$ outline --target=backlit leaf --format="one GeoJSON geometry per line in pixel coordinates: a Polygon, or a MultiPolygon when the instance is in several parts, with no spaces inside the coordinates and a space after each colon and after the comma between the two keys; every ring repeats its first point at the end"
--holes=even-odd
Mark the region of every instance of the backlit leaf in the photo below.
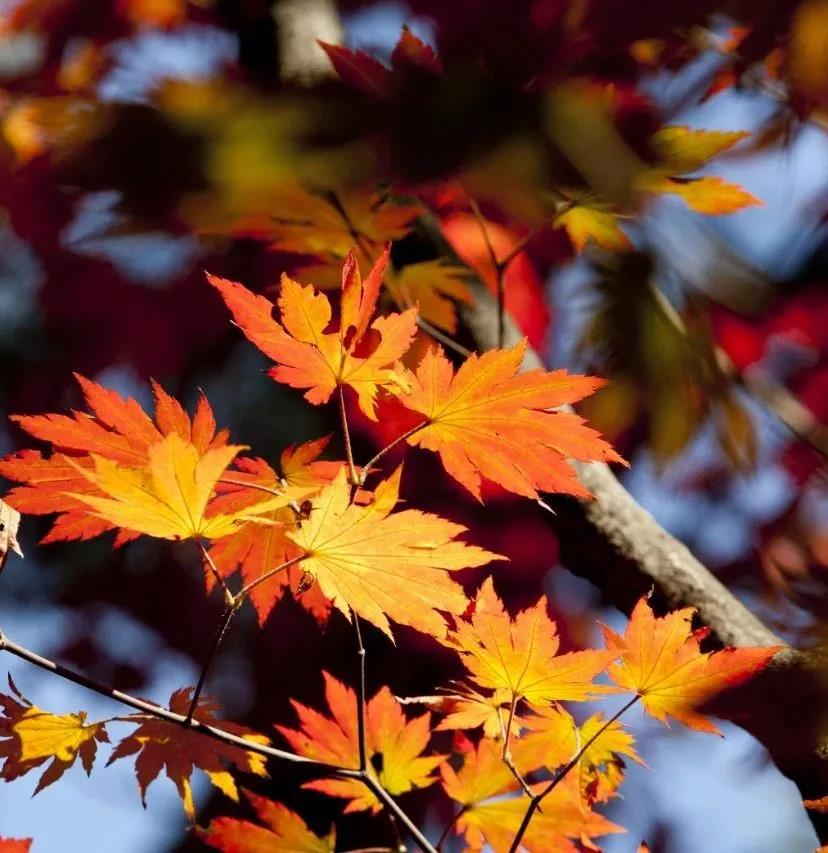
{"type": "Polygon", "coordinates": [[[353,255],[349,255],[343,266],[340,321],[338,329],[327,331],[332,317],[331,305],[326,295],[283,276],[279,301],[281,324],[272,317],[273,305],[265,297],[255,295],[240,284],[208,275],[209,282],[219,290],[242,331],[264,354],[278,363],[269,374],[277,381],[306,391],[305,398],[315,405],[326,403],[339,386],[349,387],[356,392],[361,410],[374,420],[374,399],[380,388],[398,389],[407,387],[405,377],[395,365],[411,344],[416,330],[416,309],[380,317],[371,322],[388,256],[387,249],[363,282],[353,255]]]}
{"type": "Polygon", "coordinates": [[[500,557],[483,549],[457,540],[466,528],[437,516],[411,509],[391,512],[398,497],[401,469],[377,488],[375,504],[365,507],[351,502],[350,488],[344,471],[313,500],[310,516],[296,531],[286,535],[308,555],[299,564],[318,581],[322,592],[348,617],[350,609],[391,636],[388,618],[437,637],[445,636],[445,621],[437,611],[459,614],[465,610],[467,601],[461,587],[449,578],[449,572],[485,564],[500,557]]]}
{"type": "Polygon", "coordinates": [[[547,599],[541,598],[535,606],[521,612],[512,620],[495,593],[493,583],[489,577],[479,591],[468,619],[458,619],[446,638],[445,644],[457,650],[475,683],[487,689],[508,691],[510,695],[534,705],[563,700],[585,701],[607,692],[607,688],[592,683],[595,677],[606,668],[617,655],[616,651],[586,651],[558,654],[560,644],[555,623],[547,616],[547,599]]]}
{"type": "Polygon", "coordinates": [[[510,349],[470,356],[455,374],[441,348],[435,345],[426,353],[411,378],[411,391],[399,394],[396,400],[411,412],[425,425],[407,439],[409,444],[437,452],[446,471],[480,500],[483,478],[515,493],[537,499],[540,492],[563,492],[583,497],[590,495],[566,461],[568,457],[583,460],[623,461],[613,449],[575,414],[548,410],[581,399],[602,385],[601,379],[568,374],[564,369],[547,373],[541,370],[518,374],[526,348],[523,342],[510,349]]]}
{"type": "Polygon", "coordinates": [[[646,710],[665,725],[671,717],[696,730],[719,734],[718,728],[706,717],[697,712],[696,708],[726,688],[740,684],[766,667],[780,647],[726,649],[710,654],[701,652],[699,644],[706,632],[692,632],[691,623],[695,610],[689,607],[657,618],[643,597],[634,609],[623,637],[602,625],[606,645],[620,660],[609,667],[608,672],[613,681],[621,688],[638,694],[646,710]]]}
{"type": "MultiPolygon", "coordinates": [[[[163,769],[175,785],[190,821],[195,819],[195,811],[190,782],[193,771],[199,769],[206,773],[212,784],[233,800],[238,800],[238,789],[226,766],[262,777],[266,776],[265,759],[261,756],[238,747],[225,744],[193,731],[149,715],[135,714],[125,719],[137,725],[133,732],[119,742],[112,752],[108,763],[134,755],[136,775],[142,799],[145,804],[146,790],[163,769]]],[[[208,699],[200,698],[194,717],[203,724],[215,726],[257,744],[269,744],[268,738],[240,725],[217,719],[218,704],[208,699]]],[[[186,688],[173,692],[170,701],[170,710],[181,715],[187,715],[193,690],[186,688]]]]}
{"type": "Polygon", "coordinates": [[[300,816],[279,803],[244,790],[244,795],[255,811],[262,826],[241,819],[222,817],[213,819],[207,828],[198,831],[198,835],[206,844],[225,853],[332,853],[335,849],[335,833],[333,829],[323,838],[312,833],[300,816]]]}
{"type": "Polygon", "coordinates": [[[35,793],[58,780],[79,757],[87,776],[91,771],[97,752],[97,743],[109,741],[104,723],[87,723],[85,713],[57,715],[47,712],[33,705],[20,693],[9,678],[10,687],[16,696],[0,694],[0,707],[4,713],[0,720],[0,757],[3,761],[0,777],[9,782],[51,760],[50,764],[38,781],[35,793]]]}
{"type": "MultiPolygon", "coordinates": [[[[430,737],[430,713],[408,720],[400,704],[386,686],[365,703],[365,730],[368,770],[390,794],[397,795],[413,789],[431,785],[435,780],[432,774],[445,756],[423,756],[430,737]]],[[[359,766],[356,695],[353,691],[324,672],[326,697],[331,716],[326,716],[297,702],[292,702],[299,718],[299,730],[277,725],[278,730],[299,754],[335,765],[355,768],[359,766]]],[[[380,811],[381,804],[372,792],[357,780],[345,779],[310,781],[304,787],[349,800],[344,812],[367,810],[380,811]]]]}

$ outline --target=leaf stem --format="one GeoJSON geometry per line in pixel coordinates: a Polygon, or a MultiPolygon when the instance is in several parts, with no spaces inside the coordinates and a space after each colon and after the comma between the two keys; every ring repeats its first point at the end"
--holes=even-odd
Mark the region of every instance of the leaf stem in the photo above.
{"type": "Polygon", "coordinates": [[[510,738],[513,721],[518,698],[517,694],[513,694],[509,709],[508,717],[505,726],[503,725],[500,706],[497,710],[502,732],[503,742],[503,746],[501,758],[520,785],[523,791],[528,797],[533,798],[532,790],[524,777],[518,769],[513,760],[510,749],[510,738]]]}
{"type": "Polygon", "coordinates": [[[447,840],[452,829],[460,818],[465,814],[469,807],[468,805],[461,805],[444,828],[439,839],[438,840],[436,848],[438,852],[442,851],[444,845],[447,840]]]}
{"type": "Polygon", "coordinates": [[[419,328],[426,332],[432,337],[448,348],[454,351],[464,358],[468,358],[473,352],[457,342],[420,316],[418,315],[416,322],[419,328]]]}
{"type": "Polygon", "coordinates": [[[213,662],[231,621],[238,609],[243,599],[226,603],[224,612],[217,628],[210,648],[204,660],[200,674],[192,696],[189,708],[185,718],[187,726],[191,723],[210,668],[213,662]]]}
{"type": "Polygon", "coordinates": [[[640,695],[636,694],[611,717],[585,742],[568,763],[559,769],[544,789],[537,794],[533,796],[516,834],[509,849],[509,853],[517,853],[521,842],[528,828],[534,813],[538,810],[543,799],[550,794],[579,762],[586,751],[605,731],[639,700],[640,695]]]}
{"type": "Polygon", "coordinates": [[[214,579],[221,587],[224,593],[225,602],[228,606],[234,601],[234,597],[227,584],[224,578],[220,573],[211,555],[203,542],[199,539],[198,544],[205,561],[214,579]]]}
{"type": "Polygon", "coordinates": [[[267,571],[259,577],[246,584],[235,597],[240,605],[252,590],[278,573],[287,569],[300,562],[309,555],[304,550],[301,554],[294,557],[267,571]]]}
{"type": "Polygon", "coordinates": [[[338,388],[339,410],[347,461],[349,472],[349,480],[352,485],[356,486],[359,482],[355,466],[344,398],[344,387],[340,384],[338,388]]]}
{"type": "Polygon", "coordinates": [[[359,764],[360,771],[367,772],[368,766],[365,725],[366,691],[366,652],[363,643],[359,619],[352,607],[350,611],[355,631],[359,664],[359,672],[357,698],[357,721],[359,764]]]}
{"type": "Polygon", "coordinates": [[[359,478],[359,485],[363,486],[371,470],[384,456],[401,443],[415,434],[430,424],[428,420],[425,420],[398,436],[374,455],[363,468],[359,478]]]}

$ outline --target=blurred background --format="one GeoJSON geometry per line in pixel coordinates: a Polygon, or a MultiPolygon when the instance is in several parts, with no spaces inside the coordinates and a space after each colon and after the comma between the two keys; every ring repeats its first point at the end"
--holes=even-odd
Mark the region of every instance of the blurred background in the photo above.
{"type": "MultiPolygon", "coordinates": [[[[828,13],[823,2],[628,2],[624,0],[331,3],[234,0],[0,0],[0,453],[32,444],[4,415],[83,408],[73,371],[151,406],[150,377],[191,407],[202,389],[235,441],[274,461],[287,445],[336,431],[335,415],[266,378],[267,361],[240,335],[202,273],[206,269],[272,296],[281,271],[326,287],[352,243],[366,257],[395,239],[388,303],[419,302],[436,333],[473,346],[457,310],[470,300],[463,278],[472,274],[495,286],[480,218],[501,256],[522,245],[505,276],[507,311],[550,365],[593,372],[613,381],[581,410],[632,463],[620,476],[628,491],[788,642],[808,648],[824,641],[828,583],[828,358],[828,252],[826,248],[828,13]],[[641,179],[659,158],[652,137],[665,124],[748,133],[734,147],[675,181],[678,188],[710,173],[762,200],[721,216],[699,213],[678,193],[641,193],[641,179]],[[580,205],[608,217],[608,234],[580,241],[563,216],[580,205]],[[338,77],[314,37],[371,54],[338,77]],[[439,257],[440,240],[451,246],[451,262],[421,269],[439,257]],[[417,45],[395,50],[405,24],[417,45]]],[[[196,552],[143,539],[113,551],[110,538],[39,545],[49,520],[26,516],[21,539],[26,561],[11,559],[0,581],[0,627],[12,638],[128,692],[165,702],[174,689],[193,683],[222,606],[206,593],[196,552]]],[[[755,740],[730,724],[722,741],[687,731],[663,731],[632,715],[646,769],[634,765],[608,816],[629,829],[606,844],[609,851],[633,851],[645,837],[656,851],[723,853],[806,853],[818,843],[795,786],[778,772],[755,740]]],[[[160,777],[143,812],[129,761],[84,776],[79,767],[33,799],[30,777],[0,789],[0,836],[35,836],[35,852],[197,850],[172,783],[160,777]]],[[[596,588],[568,571],[544,511],[491,490],[485,505],[474,504],[424,453],[409,462],[405,487],[418,502],[479,530],[476,542],[511,557],[495,574],[498,591],[514,611],[547,591],[569,648],[597,642],[596,617],[620,628],[625,622],[596,588]]],[[[269,733],[272,722],[293,722],[289,699],[319,703],[322,667],[351,682],[356,668],[351,628],[335,614],[325,627],[287,595],[259,628],[252,608],[236,622],[209,681],[227,717],[269,733]]],[[[461,674],[455,659],[425,637],[400,629],[396,649],[373,631],[368,637],[369,690],[388,682],[397,695],[419,695],[461,674]]],[[[85,708],[93,719],[118,712],[103,699],[11,659],[0,660],[35,703],[59,713],[85,708]]],[[[330,800],[299,791],[293,771],[271,766],[272,781],[250,786],[300,808],[321,829],[338,813],[330,800]]],[[[406,799],[424,826],[437,829],[450,812],[425,790],[406,799]]],[[[388,841],[355,816],[339,828],[343,849],[388,841]]],[[[194,786],[200,821],[233,808],[205,783],[194,786]]],[[[368,459],[383,433],[355,416],[357,458],[368,459]]]]}

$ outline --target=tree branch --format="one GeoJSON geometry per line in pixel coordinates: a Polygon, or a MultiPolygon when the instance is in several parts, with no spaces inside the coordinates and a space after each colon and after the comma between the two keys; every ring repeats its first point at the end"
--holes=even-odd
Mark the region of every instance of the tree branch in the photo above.
{"type": "Polygon", "coordinates": [[[85,675],[48,659],[12,641],[0,631],[0,652],[5,651],[42,669],[141,712],[229,745],[276,760],[285,761],[315,769],[323,775],[356,780],[365,785],[406,828],[425,853],[438,853],[409,817],[376,779],[360,769],[342,767],[251,741],[217,727],[207,725],[152,703],[119,691],[85,675]]]}

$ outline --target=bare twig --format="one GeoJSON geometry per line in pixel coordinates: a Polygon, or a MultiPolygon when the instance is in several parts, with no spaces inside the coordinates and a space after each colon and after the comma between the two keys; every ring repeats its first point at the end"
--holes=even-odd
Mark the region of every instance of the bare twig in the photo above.
{"type": "Polygon", "coordinates": [[[303,553],[292,558],[269,570],[264,573],[259,577],[253,580],[243,587],[236,597],[240,604],[248,595],[253,589],[271,578],[275,575],[297,564],[307,557],[307,553],[303,553]]]}
{"type": "Polygon", "coordinates": [[[131,696],[48,659],[12,641],[0,632],[0,651],[5,651],[42,669],[141,712],[229,745],[273,759],[317,769],[323,775],[356,780],[364,784],[395,816],[425,853],[438,853],[419,829],[378,781],[367,773],[357,769],[343,767],[292,753],[249,740],[214,726],[210,726],[147,701],[131,696]]]}
{"type": "Polygon", "coordinates": [[[497,714],[500,725],[503,742],[503,746],[501,758],[520,785],[524,793],[530,798],[533,796],[531,788],[517,767],[514,763],[510,748],[510,740],[517,700],[517,695],[513,694],[509,709],[507,721],[504,726],[500,707],[497,708],[497,714]]]}
{"type": "Polygon", "coordinates": [[[520,843],[528,828],[534,814],[539,808],[544,798],[550,794],[579,762],[586,751],[618,718],[637,702],[640,696],[636,694],[598,729],[581,747],[569,762],[559,769],[544,789],[532,796],[530,803],[510,847],[510,853],[516,853],[519,849],[520,843]]]}
{"type": "Polygon", "coordinates": [[[469,807],[468,805],[462,805],[454,814],[443,830],[437,844],[436,848],[438,852],[442,851],[443,847],[449,836],[452,829],[460,818],[465,814],[469,807]]]}
{"type": "Polygon", "coordinates": [[[366,697],[366,654],[362,638],[359,618],[351,607],[351,618],[354,626],[357,644],[357,649],[359,661],[359,671],[357,697],[357,721],[358,739],[359,767],[362,772],[366,772],[368,768],[368,761],[366,744],[365,721],[366,697]]]}
{"type": "Polygon", "coordinates": [[[415,434],[427,426],[429,422],[425,421],[413,427],[394,439],[387,445],[375,454],[363,468],[359,480],[359,485],[363,487],[369,473],[374,467],[384,456],[401,443],[415,434]]]}
{"type": "Polygon", "coordinates": [[[217,628],[210,648],[206,656],[196,685],[194,690],[186,717],[186,724],[189,725],[192,720],[209,671],[231,621],[240,606],[241,601],[235,600],[231,603],[227,603],[221,620],[217,628]]]}
{"type": "Polygon", "coordinates": [[[353,453],[344,398],[344,389],[341,383],[338,387],[339,410],[348,467],[349,473],[349,480],[352,485],[357,485],[359,480],[354,463],[353,453]]]}
{"type": "Polygon", "coordinates": [[[198,540],[198,544],[203,557],[213,577],[223,590],[225,602],[228,606],[234,602],[235,598],[233,594],[230,590],[224,578],[220,573],[212,557],[202,541],[198,540]]]}

